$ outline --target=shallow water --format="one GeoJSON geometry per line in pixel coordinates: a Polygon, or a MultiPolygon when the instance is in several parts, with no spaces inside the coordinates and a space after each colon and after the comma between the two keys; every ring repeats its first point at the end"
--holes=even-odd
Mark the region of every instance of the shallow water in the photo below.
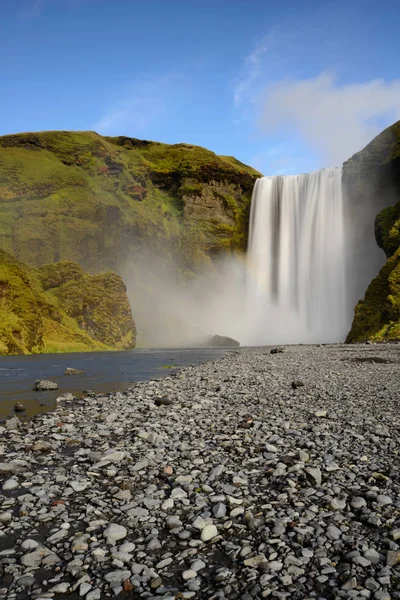
{"type": "Polygon", "coordinates": [[[88,389],[98,392],[110,392],[125,389],[137,381],[168,376],[173,368],[199,364],[222,357],[228,348],[196,348],[194,349],[147,349],[122,352],[109,352],[50,354],[23,356],[0,356],[0,420],[14,414],[15,402],[21,402],[25,407],[27,412],[17,413],[20,418],[25,418],[54,409],[56,397],[68,391],[80,398],[83,391],[88,389]],[[48,379],[57,383],[60,390],[44,392],[32,391],[36,379],[48,379]],[[63,374],[68,366],[85,372],[85,375],[73,376],[63,374]]]}

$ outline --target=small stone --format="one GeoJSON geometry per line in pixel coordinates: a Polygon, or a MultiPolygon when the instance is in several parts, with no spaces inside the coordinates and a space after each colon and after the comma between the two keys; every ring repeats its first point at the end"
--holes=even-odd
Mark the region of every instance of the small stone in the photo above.
{"type": "Polygon", "coordinates": [[[197,576],[197,572],[191,569],[187,570],[185,570],[182,574],[182,578],[186,581],[191,579],[195,579],[197,576]]]}
{"type": "Polygon", "coordinates": [[[341,530],[337,528],[337,527],[333,525],[329,525],[326,531],[327,537],[332,540],[339,540],[342,534],[341,530]]]}
{"type": "Polygon", "coordinates": [[[364,557],[360,555],[356,555],[358,556],[353,557],[352,562],[355,564],[357,564],[365,568],[371,565],[371,562],[367,559],[364,557]]]}
{"type": "Polygon", "coordinates": [[[5,511],[1,513],[0,514],[0,523],[7,523],[11,521],[13,516],[11,511],[5,511]]]}
{"type": "Polygon", "coordinates": [[[174,471],[172,466],[167,466],[163,468],[163,473],[167,475],[172,475],[174,471]]]}
{"type": "Polygon", "coordinates": [[[337,498],[333,498],[330,503],[330,508],[334,510],[338,510],[341,511],[345,509],[346,505],[346,500],[342,499],[342,500],[337,498]]]}
{"type": "Polygon", "coordinates": [[[20,485],[18,481],[12,478],[6,480],[3,485],[2,488],[3,491],[11,491],[20,487],[20,485]]]}
{"type": "Polygon", "coordinates": [[[314,481],[318,488],[319,486],[320,488],[322,479],[321,472],[319,468],[308,467],[307,466],[306,471],[314,481]]]}
{"type": "Polygon", "coordinates": [[[325,418],[327,415],[327,411],[325,410],[319,410],[314,413],[314,416],[318,418],[325,418]]]}
{"type": "Polygon", "coordinates": [[[82,480],[83,481],[72,481],[71,480],[70,485],[75,492],[79,492],[84,490],[90,486],[90,481],[86,481],[82,480]]]}
{"type": "Polygon", "coordinates": [[[205,528],[206,524],[204,520],[201,516],[199,516],[193,521],[192,526],[195,528],[199,530],[203,530],[205,528]]]}
{"type": "Polygon", "coordinates": [[[393,529],[390,534],[393,540],[396,541],[400,539],[400,529],[396,528],[398,529],[393,529]]]}
{"type": "Polygon", "coordinates": [[[6,419],[6,424],[5,424],[7,431],[11,431],[19,429],[21,426],[22,425],[20,419],[19,421],[18,417],[15,416],[11,418],[7,420],[6,419]]]}
{"type": "Polygon", "coordinates": [[[393,503],[392,498],[386,495],[378,495],[377,500],[378,505],[381,506],[385,506],[393,503]]]}
{"type": "Polygon", "coordinates": [[[352,577],[344,583],[341,587],[341,589],[346,590],[351,590],[356,588],[358,584],[356,577],[352,577]]]}
{"type": "Polygon", "coordinates": [[[50,591],[56,594],[65,594],[69,591],[70,585],[68,582],[62,582],[57,584],[50,589],[50,591]]]}
{"type": "Polygon", "coordinates": [[[24,540],[21,545],[21,549],[25,551],[32,550],[34,550],[39,547],[39,543],[37,541],[27,538],[29,539],[24,540]]]}
{"type": "Polygon", "coordinates": [[[200,540],[204,542],[208,541],[212,539],[218,535],[218,531],[215,525],[211,524],[207,524],[203,529],[202,528],[200,540]]]}
{"type": "Polygon", "coordinates": [[[222,518],[226,516],[227,510],[226,505],[220,502],[213,507],[213,514],[215,518],[222,518]]]}
{"type": "Polygon", "coordinates": [[[164,396],[162,397],[158,397],[154,398],[154,402],[156,406],[166,406],[174,404],[174,401],[170,398],[168,396],[164,396]]]}
{"type": "Polygon", "coordinates": [[[387,561],[386,561],[388,566],[394,566],[398,564],[400,564],[400,551],[388,551],[387,554],[387,561]]]}
{"type": "Polygon", "coordinates": [[[280,347],[275,347],[270,350],[270,354],[273,354],[284,353],[284,348],[280,347]]]}
{"type": "Polygon", "coordinates": [[[294,380],[293,382],[292,380],[291,387],[295,390],[299,388],[304,386],[304,382],[300,380],[294,380]]]}
{"type": "Polygon", "coordinates": [[[108,583],[113,584],[119,584],[128,579],[130,579],[132,573],[128,570],[116,570],[111,572],[104,575],[104,578],[108,583]]]}
{"type": "Polygon", "coordinates": [[[350,506],[355,509],[360,509],[366,507],[367,504],[365,499],[361,497],[353,497],[350,502],[350,506]]]}
{"type": "Polygon", "coordinates": [[[310,459],[310,455],[306,452],[302,450],[300,450],[299,453],[299,460],[304,463],[308,462],[310,459]]]}
{"type": "Polygon", "coordinates": [[[203,570],[205,567],[206,569],[206,563],[200,559],[196,559],[191,565],[191,570],[196,572],[203,570]]]}
{"type": "Polygon", "coordinates": [[[271,444],[266,444],[266,446],[265,447],[267,452],[272,453],[276,453],[278,452],[278,448],[275,446],[271,444]]]}
{"type": "Polygon", "coordinates": [[[14,407],[14,411],[17,412],[25,412],[26,410],[26,409],[22,403],[18,402],[17,402],[14,407]]]}
{"type": "Polygon", "coordinates": [[[377,564],[379,563],[381,559],[380,555],[375,549],[371,548],[370,548],[363,552],[363,556],[371,562],[371,564],[377,564]]]}
{"type": "Polygon", "coordinates": [[[113,523],[103,532],[103,535],[107,541],[110,545],[114,546],[117,541],[124,539],[127,535],[127,529],[123,526],[113,523]]]}
{"type": "Polygon", "coordinates": [[[268,564],[267,558],[266,558],[265,554],[260,554],[253,557],[244,560],[244,565],[249,567],[254,568],[266,567],[268,564]]]}
{"type": "Polygon", "coordinates": [[[87,593],[91,590],[92,586],[91,584],[87,582],[84,582],[80,585],[79,590],[79,596],[81,597],[86,596],[87,593]]]}
{"type": "Polygon", "coordinates": [[[365,588],[373,592],[379,589],[380,587],[379,583],[374,579],[372,578],[367,578],[364,585],[365,585],[365,588]]]}

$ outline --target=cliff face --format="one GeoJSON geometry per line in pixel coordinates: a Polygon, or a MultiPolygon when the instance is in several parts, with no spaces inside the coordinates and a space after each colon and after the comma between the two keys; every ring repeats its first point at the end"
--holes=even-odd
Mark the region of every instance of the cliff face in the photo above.
{"type": "Polygon", "coordinates": [[[185,272],[223,251],[244,250],[246,242],[248,217],[253,184],[260,174],[231,157],[222,157],[202,148],[185,144],[169,145],[124,137],[112,138],[103,137],[93,132],[42,132],[0,137],[0,247],[34,267],[65,260],[77,262],[91,273],[110,269],[118,272],[127,260],[134,261],[139,252],[151,257],[161,254],[185,272]]]}
{"type": "Polygon", "coordinates": [[[367,228],[372,226],[371,214],[380,210],[375,219],[375,235],[377,244],[384,252],[388,260],[381,269],[378,276],[368,286],[364,299],[357,302],[352,326],[347,338],[348,342],[363,341],[367,339],[376,340],[389,340],[400,339],[400,181],[400,121],[379,135],[363,150],[350,159],[344,166],[343,181],[351,218],[355,220],[357,225],[353,248],[353,252],[364,256],[365,271],[372,261],[378,258],[382,262],[383,255],[375,254],[373,248],[360,242],[367,228]]]}
{"type": "Polygon", "coordinates": [[[121,349],[133,348],[135,344],[135,327],[126,293],[125,287],[120,277],[112,273],[96,276],[88,276],[77,264],[67,263],[49,265],[38,270],[23,264],[4,251],[0,250],[0,354],[25,354],[41,352],[60,352],[121,349]]]}

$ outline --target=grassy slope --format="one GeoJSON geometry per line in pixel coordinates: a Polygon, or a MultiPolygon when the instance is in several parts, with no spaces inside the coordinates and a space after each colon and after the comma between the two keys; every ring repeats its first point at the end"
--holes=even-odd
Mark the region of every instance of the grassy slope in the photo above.
{"type": "MultiPolygon", "coordinates": [[[[24,354],[42,352],[62,352],[119,349],[133,347],[135,342],[135,329],[126,295],[122,293],[123,284],[120,278],[112,273],[103,275],[103,284],[99,284],[96,277],[87,276],[77,265],[71,265],[70,270],[81,273],[73,282],[64,269],[64,280],[54,281],[46,292],[45,281],[50,282],[52,273],[44,268],[39,271],[25,265],[0,249],[0,354],[24,354]],[[69,286],[75,286],[75,295],[80,299],[79,310],[73,313],[65,300],[71,297],[69,286]],[[102,323],[94,329],[87,326],[87,322],[81,322],[84,315],[89,322],[102,323]],[[104,302],[104,287],[108,288],[108,297],[104,302]],[[118,286],[116,292],[110,285],[110,281],[118,286]],[[121,317],[121,313],[125,315],[125,321],[121,317]],[[114,312],[110,309],[112,304],[114,312]]],[[[63,265],[50,265],[58,271],[63,271],[63,265]]]]}
{"type": "Polygon", "coordinates": [[[0,137],[0,247],[33,266],[65,260],[76,261],[92,273],[110,269],[118,271],[125,260],[144,250],[151,256],[162,250],[164,256],[180,261],[182,271],[191,271],[195,263],[223,250],[245,249],[249,206],[253,184],[260,174],[231,157],[220,157],[205,149],[184,144],[170,145],[127,138],[105,138],[93,132],[44,132],[13,135],[0,137]]]}
{"type": "Polygon", "coordinates": [[[352,327],[347,338],[348,342],[363,341],[367,339],[378,341],[400,339],[400,205],[398,201],[400,197],[400,122],[398,122],[377,137],[362,151],[350,160],[347,172],[345,167],[345,173],[355,198],[362,201],[370,199],[378,205],[381,198],[391,198],[394,206],[382,209],[376,218],[375,225],[377,243],[385,252],[388,260],[378,275],[370,284],[363,299],[356,306],[352,327]]]}

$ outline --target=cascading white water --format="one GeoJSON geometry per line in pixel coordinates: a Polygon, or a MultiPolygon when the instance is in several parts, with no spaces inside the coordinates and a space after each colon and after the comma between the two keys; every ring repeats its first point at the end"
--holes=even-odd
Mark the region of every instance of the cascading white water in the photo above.
{"type": "Polygon", "coordinates": [[[249,280],[248,285],[248,308],[256,325],[248,338],[251,344],[330,342],[343,340],[349,327],[349,308],[346,304],[347,295],[345,237],[340,168],[328,168],[308,174],[289,176],[263,177],[257,181],[253,193],[251,208],[248,253],[249,280]]]}

